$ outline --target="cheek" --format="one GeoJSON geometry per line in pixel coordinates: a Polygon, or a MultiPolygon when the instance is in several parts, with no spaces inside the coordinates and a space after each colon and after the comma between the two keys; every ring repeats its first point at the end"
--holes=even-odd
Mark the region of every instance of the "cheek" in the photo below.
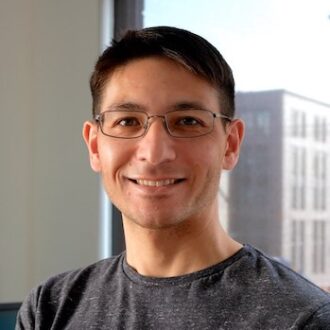
{"type": "Polygon", "coordinates": [[[105,143],[100,146],[99,152],[101,171],[102,176],[106,179],[115,178],[119,173],[121,168],[126,165],[129,161],[132,154],[128,147],[121,143],[119,143],[123,141],[110,141],[113,143],[105,143]]]}
{"type": "Polygon", "coordinates": [[[224,155],[224,153],[220,147],[219,148],[207,146],[208,147],[201,148],[199,152],[198,151],[198,155],[197,159],[195,156],[195,159],[194,163],[202,169],[199,170],[204,171],[220,171],[222,166],[221,166],[224,155]]]}
{"type": "Polygon", "coordinates": [[[194,184],[200,187],[200,189],[205,189],[205,184],[210,188],[214,186],[219,184],[219,182],[222,166],[222,155],[214,149],[209,148],[202,151],[198,153],[198,157],[193,160],[190,162],[194,179],[194,184]]]}

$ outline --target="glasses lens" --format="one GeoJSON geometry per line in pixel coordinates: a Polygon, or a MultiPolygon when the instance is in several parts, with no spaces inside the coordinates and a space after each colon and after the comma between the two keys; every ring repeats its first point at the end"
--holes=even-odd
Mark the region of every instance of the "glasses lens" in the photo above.
{"type": "Polygon", "coordinates": [[[177,137],[195,137],[203,135],[208,133],[212,131],[214,122],[214,118],[212,113],[208,111],[202,110],[182,110],[170,112],[166,114],[166,120],[168,129],[171,135],[177,137]]]}
{"type": "Polygon", "coordinates": [[[146,114],[142,112],[134,111],[107,111],[102,114],[101,121],[101,128],[103,133],[110,136],[114,137],[125,138],[132,138],[140,136],[144,134],[147,120],[148,119],[146,114]]]}

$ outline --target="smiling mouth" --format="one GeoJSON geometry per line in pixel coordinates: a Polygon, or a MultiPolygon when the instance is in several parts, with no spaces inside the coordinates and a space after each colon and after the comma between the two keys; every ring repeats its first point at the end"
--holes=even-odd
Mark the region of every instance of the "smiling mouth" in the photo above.
{"type": "Polygon", "coordinates": [[[136,180],[132,179],[129,180],[139,185],[153,187],[158,187],[167,186],[179,183],[183,181],[185,179],[174,179],[156,180],[137,179],[136,180]]]}

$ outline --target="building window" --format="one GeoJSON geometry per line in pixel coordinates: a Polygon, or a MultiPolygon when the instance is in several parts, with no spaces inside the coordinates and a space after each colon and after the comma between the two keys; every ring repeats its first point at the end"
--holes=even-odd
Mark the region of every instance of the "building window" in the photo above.
{"type": "Polygon", "coordinates": [[[322,210],[326,210],[327,206],[326,200],[327,194],[327,155],[328,154],[324,153],[322,155],[322,161],[320,177],[319,181],[321,198],[321,208],[322,210]]]}
{"type": "Polygon", "coordinates": [[[322,153],[322,162],[321,175],[322,181],[325,181],[327,176],[327,155],[326,153],[322,153]]]}
{"type": "Polygon", "coordinates": [[[294,220],[292,221],[291,230],[291,240],[292,244],[291,251],[291,258],[292,268],[297,271],[297,272],[302,273],[304,272],[305,264],[305,222],[301,220],[294,220]]]}
{"type": "Polygon", "coordinates": [[[305,148],[302,148],[301,151],[301,177],[304,178],[305,178],[306,174],[306,152],[305,148]]]}
{"type": "Polygon", "coordinates": [[[319,119],[320,118],[316,117],[314,119],[314,138],[317,142],[319,139],[320,132],[319,127],[319,119]]]}
{"type": "Polygon", "coordinates": [[[313,171],[314,175],[313,186],[314,193],[313,194],[313,206],[315,210],[318,210],[319,208],[319,199],[320,201],[319,194],[319,154],[317,153],[314,154],[313,167],[313,171]]]}
{"type": "Polygon", "coordinates": [[[292,193],[291,206],[293,209],[297,209],[298,205],[298,198],[297,187],[295,183],[293,183],[292,188],[292,193]]]}
{"type": "Polygon", "coordinates": [[[296,147],[292,147],[292,174],[291,197],[291,206],[294,210],[295,209],[298,207],[298,196],[297,177],[298,157],[298,150],[296,147]]]}
{"type": "Polygon", "coordinates": [[[325,273],[326,269],[326,221],[322,220],[317,220],[313,222],[313,272],[316,273],[325,273]]]}
{"type": "Polygon", "coordinates": [[[321,209],[325,211],[327,207],[326,199],[327,193],[326,186],[324,183],[321,188],[321,209]]]}
{"type": "Polygon", "coordinates": [[[303,138],[306,137],[306,114],[300,111],[294,110],[292,112],[292,136],[295,137],[299,137],[303,138]]]}
{"type": "Polygon", "coordinates": [[[306,184],[305,180],[306,176],[306,152],[304,148],[301,148],[300,151],[300,171],[299,169],[300,176],[299,180],[300,188],[300,207],[301,209],[305,209],[306,203],[306,184]]]}
{"type": "Polygon", "coordinates": [[[323,142],[325,143],[327,140],[327,118],[323,118],[315,117],[314,120],[314,138],[316,141],[323,142]]]}
{"type": "Polygon", "coordinates": [[[327,140],[327,119],[325,118],[323,118],[322,125],[322,142],[326,142],[327,140]]]}
{"type": "Polygon", "coordinates": [[[314,172],[313,179],[313,191],[314,189],[313,198],[313,206],[315,210],[327,210],[327,205],[326,201],[327,195],[327,154],[323,152],[318,152],[314,154],[313,171],[314,172]]]}
{"type": "Polygon", "coordinates": [[[298,112],[296,111],[292,111],[292,135],[293,137],[297,137],[298,135],[298,112]]]}
{"type": "Polygon", "coordinates": [[[296,176],[298,163],[298,149],[296,147],[292,147],[292,163],[291,161],[292,167],[292,172],[293,176],[296,176]]]}
{"type": "Polygon", "coordinates": [[[306,115],[305,113],[301,113],[301,137],[306,137],[306,115]]]}
{"type": "Polygon", "coordinates": [[[306,197],[305,189],[305,185],[302,183],[301,182],[300,189],[300,209],[305,209],[306,205],[306,200],[305,195],[306,197]]]}
{"type": "Polygon", "coordinates": [[[299,148],[294,146],[292,149],[292,169],[291,202],[291,207],[294,209],[305,209],[306,203],[306,189],[305,185],[306,173],[306,152],[304,148],[299,148]]]}

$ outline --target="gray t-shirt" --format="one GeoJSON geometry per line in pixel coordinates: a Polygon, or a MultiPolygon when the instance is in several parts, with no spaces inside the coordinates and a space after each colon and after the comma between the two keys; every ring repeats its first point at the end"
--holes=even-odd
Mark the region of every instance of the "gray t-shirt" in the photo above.
{"type": "Polygon", "coordinates": [[[203,270],[191,274],[168,278],[156,278],[141,276],[126,263],[125,253],[96,263],[86,268],[55,276],[33,290],[22,305],[17,322],[16,329],[181,329],[300,329],[330,329],[330,295],[326,293],[296,273],[250,246],[246,244],[241,250],[227,260],[203,270]]]}

